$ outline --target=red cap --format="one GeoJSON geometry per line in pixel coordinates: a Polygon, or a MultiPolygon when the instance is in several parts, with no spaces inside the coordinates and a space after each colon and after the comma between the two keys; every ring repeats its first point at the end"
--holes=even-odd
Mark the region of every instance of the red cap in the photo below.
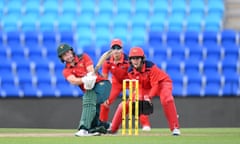
{"type": "Polygon", "coordinates": [[[129,58],[132,57],[144,57],[144,50],[143,52],[142,48],[138,47],[133,47],[132,49],[131,47],[129,54],[129,58]]]}
{"type": "Polygon", "coordinates": [[[121,45],[123,45],[121,40],[119,39],[113,39],[111,43],[111,49],[112,47],[112,46],[117,45],[121,47],[123,46],[121,45]]]}

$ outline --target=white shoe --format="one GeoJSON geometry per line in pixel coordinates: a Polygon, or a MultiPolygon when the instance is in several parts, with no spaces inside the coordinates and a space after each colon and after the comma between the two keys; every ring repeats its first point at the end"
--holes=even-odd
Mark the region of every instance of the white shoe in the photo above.
{"type": "Polygon", "coordinates": [[[75,133],[75,136],[80,136],[78,137],[87,136],[98,136],[101,134],[98,132],[92,133],[88,133],[88,131],[83,129],[80,129],[79,131],[75,133]]]}
{"type": "Polygon", "coordinates": [[[142,130],[145,131],[151,131],[151,127],[149,126],[143,126],[142,130]]]}
{"type": "Polygon", "coordinates": [[[181,133],[179,129],[177,128],[176,128],[172,131],[172,135],[175,136],[179,136],[181,133]]]}
{"type": "Polygon", "coordinates": [[[109,127],[108,127],[107,131],[111,131],[112,125],[112,123],[109,123],[109,127]]]}

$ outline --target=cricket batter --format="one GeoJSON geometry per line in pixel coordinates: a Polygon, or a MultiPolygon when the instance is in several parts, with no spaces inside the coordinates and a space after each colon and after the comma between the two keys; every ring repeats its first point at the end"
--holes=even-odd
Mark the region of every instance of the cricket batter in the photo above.
{"type": "MultiPolygon", "coordinates": [[[[121,40],[119,39],[113,39],[111,43],[110,48],[113,50],[112,55],[111,57],[104,62],[102,69],[102,73],[103,77],[108,78],[108,74],[111,73],[112,75],[111,80],[112,78],[112,89],[109,97],[101,106],[100,120],[105,122],[108,121],[109,112],[110,108],[109,108],[111,104],[113,104],[122,91],[122,83],[124,79],[128,79],[128,75],[127,71],[129,67],[128,57],[127,55],[123,53],[123,44],[121,40]]],[[[151,129],[149,119],[150,118],[146,115],[142,114],[140,116],[140,122],[142,125],[142,129],[146,131],[152,130],[151,129]]]]}
{"type": "Polygon", "coordinates": [[[98,74],[94,74],[94,68],[93,63],[90,57],[85,53],[80,55],[76,55],[72,47],[66,44],[61,44],[57,50],[58,56],[61,61],[65,63],[65,67],[63,70],[63,75],[69,83],[74,85],[78,85],[84,93],[83,97],[82,110],[81,118],[79,123],[78,130],[80,130],[74,134],[77,136],[87,136],[100,135],[94,131],[95,127],[104,126],[105,130],[109,128],[109,124],[103,123],[99,120],[100,105],[107,99],[110,93],[111,89],[111,85],[110,81],[103,77],[98,74]]]}
{"type": "MultiPolygon", "coordinates": [[[[139,80],[139,96],[140,100],[142,99],[151,101],[151,99],[155,96],[159,96],[160,98],[160,103],[162,104],[163,110],[167,119],[172,135],[180,135],[179,125],[177,112],[174,100],[172,93],[172,81],[168,75],[154,64],[153,62],[145,60],[145,58],[144,51],[139,47],[134,47],[130,49],[129,55],[130,67],[128,71],[128,75],[130,79],[135,79],[139,80]]],[[[113,119],[112,123],[111,132],[113,133],[117,132],[118,129],[121,123],[122,111],[122,104],[119,104],[119,105],[113,119]]]]}

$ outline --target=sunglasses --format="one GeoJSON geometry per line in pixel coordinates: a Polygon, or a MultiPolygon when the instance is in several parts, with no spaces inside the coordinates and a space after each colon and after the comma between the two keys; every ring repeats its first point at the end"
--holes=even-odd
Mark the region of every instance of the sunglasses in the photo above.
{"type": "Polygon", "coordinates": [[[137,60],[143,58],[140,56],[133,56],[135,57],[130,57],[130,59],[137,60]]]}
{"type": "Polygon", "coordinates": [[[118,50],[122,49],[122,47],[118,45],[115,45],[110,48],[113,50],[118,50]]]}

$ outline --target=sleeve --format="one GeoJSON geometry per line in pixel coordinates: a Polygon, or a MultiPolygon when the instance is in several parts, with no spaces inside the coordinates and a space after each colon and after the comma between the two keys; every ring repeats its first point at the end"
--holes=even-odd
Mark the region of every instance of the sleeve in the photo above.
{"type": "Polygon", "coordinates": [[[69,69],[65,68],[62,72],[63,75],[66,80],[68,76],[72,75],[71,71],[69,69]]]}
{"type": "Polygon", "coordinates": [[[162,79],[161,76],[162,75],[160,69],[159,70],[155,64],[151,69],[150,74],[150,83],[152,88],[151,89],[149,93],[149,97],[152,98],[158,94],[159,84],[159,83],[161,80],[162,79]]]}
{"type": "Polygon", "coordinates": [[[88,54],[84,53],[83,56],[84,61],[85,59],[85,66],[87,67],[91,65],[93,65],[93,61],[92,60],[88,54]]]}
{"type": "Polygon", "coordinates": [[[109,66],[107,62],[108,61],[104,61],[102,68],[102,73],[104,74],[108,74],[109,72],[109,66]]]}

